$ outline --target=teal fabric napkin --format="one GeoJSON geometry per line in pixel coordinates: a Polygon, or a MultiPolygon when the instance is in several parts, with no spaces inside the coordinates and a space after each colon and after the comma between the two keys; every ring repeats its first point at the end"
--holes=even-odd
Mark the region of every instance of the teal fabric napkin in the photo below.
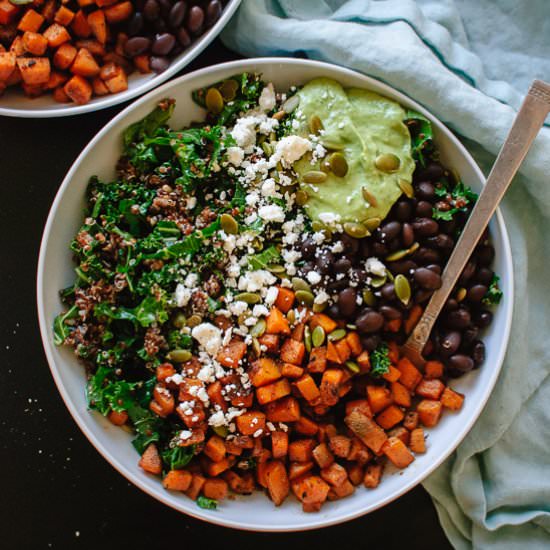
{"type": "MultiPolygon", "coordinates": [[[[546,0],[459,0],[425,1],[399,0],[244,0],[240,9],[222,35],[227,46],[247,56],[293,55],[302,51],[309,57],[346,66],[383,80],[426,106],[458,134],[486,172],[502,144],[524,93],[533,78],[550,79],[550,3],[546,0]]],[[[483,414],[459,448],[423,485],[431,495],[445,531],[455,548],[534,549],[550,548],[550,288],[547,281],[550,273],[550,128],[544,127],[502,205],[513,250],[516,300],[511,338],[501,376],[483,414]]]]}

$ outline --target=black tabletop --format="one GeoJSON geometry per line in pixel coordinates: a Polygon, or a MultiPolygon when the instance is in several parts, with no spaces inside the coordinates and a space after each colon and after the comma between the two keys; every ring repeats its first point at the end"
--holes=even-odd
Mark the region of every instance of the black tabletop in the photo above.
{"type": "MultiPolygon", "coordinates": [[[[0,291],[1,295],[0,338],[1,353],[0,378],[0,548],[7,549],[157,549],[169,544],[171,548],[279,548],[369,548],[378,549],[450,548],[438,521],[434,507],[427,493],[420,486],[379,511],[339,526],[304,533],[284,534],[255,534],[217,527],[183,515],[156,501],[128,482],[101,457],[79,430],[66,409],[53,382],[41,345],[35,303],[35,276],[41,236],[50,205],[59,185],[75,158],[92,137],[125,105],[71,118],[29,120],[0,117],[0,291]]],[[[204,66],[237,58],[218,41],[208,48],[185,72],[204,66]]]]}

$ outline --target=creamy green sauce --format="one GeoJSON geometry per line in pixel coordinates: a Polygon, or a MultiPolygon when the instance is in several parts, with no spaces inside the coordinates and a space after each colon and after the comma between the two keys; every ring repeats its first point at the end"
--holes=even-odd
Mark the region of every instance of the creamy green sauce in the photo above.
{"type": "MultiPolygon", "coordinates": [[[[411,182],[415,165],[411,155],[411,142],[409,132],[404,123],[405,111],[398,103],[370,91],[354,88],[345,89],[336,81],[324,77],[310,81],[298,93],[300,100],[298,111],[304,115],[299,117],[300,123],[297,133],[306,138],[310,133],[308,124],[312,116],[318,115],[325,129],[319,140],[330,152],[339,151],[344,154],[348,164],[348,173],[342,178],[330,173],[324,183],[310,184],[301,181],[300,186],[309,195],[304,209],[313,222],[325,219],[324,212],[339,216],[341,222],[364,222],[372,218],[384,219],[393,205],[402,193],[399,181],[411,182]],[[374,163],[379,154],[395,154],[400,160],[399,169],[390,173],[379,170],[374,163]],[[375,198],[370,204],[364,197],[363,186],[375,198]]],[[[300,178],[308,171],[319,170],[322,160],[312,163],[312,155],[308,154],[293,165],[300,178]]]]}

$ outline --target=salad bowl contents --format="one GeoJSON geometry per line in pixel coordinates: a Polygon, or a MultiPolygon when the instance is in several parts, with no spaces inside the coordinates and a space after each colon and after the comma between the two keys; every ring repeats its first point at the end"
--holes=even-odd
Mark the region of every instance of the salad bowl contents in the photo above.
{"type": "Polygon", "coordinates": [[[431,295],[484,180],[482,174],[456,138],[420,105],[382,83],[340,67],[302,59],[265,58],[227,63],[184,75],[141,98],[115,117],[87,146],[68,173],[54,201],[43,236],[37,277],[38,309],[42,339],[55,382],[75,421],[106,460],[145,492],[181,512],[225,526],[254,530],[283,531],[316,528],[352,519],[387,504],[422,481],[453,451],[479,415],[498,376],[509,336],[513,289],[513,270],[506,230],[498,210],[441,316],[427,345],[428,368],[414,370],[397,352],[431,295]]]}

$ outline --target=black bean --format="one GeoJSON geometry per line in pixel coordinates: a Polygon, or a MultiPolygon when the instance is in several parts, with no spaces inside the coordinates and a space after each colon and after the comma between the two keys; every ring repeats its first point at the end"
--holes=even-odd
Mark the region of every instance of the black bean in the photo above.
{"type": "Polygon", "coordinates": [[[440,228],[443,233],[451,235],[454,235],[458,226],[456,217],[453,217],[453,219],[447,221],[443,219],[440,223],[440,228]]]}
{"type": "Polygon", "coordinates": [[[368,239],[362,239],[360,243],[360,249],[359,251],[362,258],[366,258],[370,257],[371,248],[368,239]]]}
{"type": "Polygon", "coordinates": [[[426,218],[431,218],[432,216],[433,208],[432,204],[426,201],[419,201],[416,206],[415,211],[416,216],[423,218],[428,217],[426,218]]]}
{"type": "Polygon", "coordinates": [[[180,45],[177,42],[176,44],[170,53],[170,57],[175,57],[182,53],[184,50],[184,48],[180,45]]]}
{"type": "Polygon", "coordinates": [[[142,31],[144,23],[144,19],[142,13],[138,12],[135,12],[126,23],[126,31],[128,36],[132,37],[138,35],[142,31]]]}
{"type": "Polygon", "coordinates": [[[151,43],[151,39],[141,36],[137,36],[129,39],[126,43],[124,48],[126,53],[129,57],[133,57],[141,54],[150,49],[151,43]]]}
{"type": "Polygon", "coordinates": [[[420,237],[428,237],[436,235],[439,231],[439,227],[438,222],[430,218],[425,217],[421,217],[413,222],[413,227],[415,234],[420,237]]]}
{"type": "Polygon", "coordinates": [[[386,305],[384,305],[379,308],[379,312],[387,319],[389,320],[393,320],[402,318],[402,314],[400,310],[392,306],[386,305]]]}
{"type": "Polygon", "coordinates": [[[485,266],[490,265],[493,260],[495,255],[495,251],[493,245],[487,244],[489,245],[483,245],[479,246],[476,250],[476,256],[480,265],[485,266]]]}
{"type": "Polygon", "coordinates": [[[411,203],[407,200],[401,200],[396,203],[394,209],[394,213],[397,220],[402,222],[409,221],[412,215],[412,207],[411,203]]]}
{"type": "Polygon", "coordinates": [[[401,250],[403,247],[401,241],[399,237],[397,237],[390,241],[385,243],[386,246],[390,252],[395,252],[393,251],[401,250]]]}
{"type": "Polygon", "coordinates": [[[338,296],[338,305],[340,312],[343,317],[351,317],[355,312],[357,308],[357,293],[353,288],[349,287],[341,291],[338,296]]]}
{"type": "Polygon", "coordinates": [[[441,259],[439,252],[436,250],[424,247],[420,247],[414,254],[412,257],[417,263],[426,265],[429,264],[440,263],[441,259]]]}
{"type": "Polygon", "coordinates": [[[339,319],[340,317],[340,311],[338,306],[336,303],[329,306],[329,307],[326,311],[327,314],[330,318],[335,319],[339,319]]]}
{"type": "Polygon", "coordinates": [[[442,270],[440,265],[436,264],[428,264],[430,265],[426,265],[426,268],[432,271],[433,271],[439,275],[441,275],[442,270]]]}
{"type": "Polygon", "coordinates": [[[157,34],[161,34],[165,33],[168,29],[168,25],[166,21],[162,18],[158,18],[153,22],[153,26],[156,33],[157,34]]]}
{"type": "Polygon", "coordinates": [[[471,321],[471,316],[468,310],[463,308],[459,308],[459,309],[451,311],[446,314],[445,321],[447,326],[451,328],[460,329],[458,330],[464,329],[470,325],[471,321]]]}
{"type": "Polygon", "coordinates": [[[425,302],[430,299],[434,291],[433,290],[423,289],[419,289],[414,295],[414,301],[419,304],[421,304],[425,302]]]}
{"type": "Polygon", "coordinates": [[[383,298],[389,301],[392,301],[396,299],[395,288],[393,283],[385,283],[380,290],[381,294],[383,298]]]}
{"type": "Polygon", "coordinates": [[[444,311],[452,311],[458,309],[458,304],[457,300],[453,298],[449,298],[444,305],[443,310],[444,311]]]}
{"type": "Polygon", "coordinates": [[[449,251],[454,247],[454,240],[450,236],[443,233],[437,235],[426,239],[426,244],[432,247],[449,251]]]}
{"type": "Polygon", "coordinates": [[[487,310],[482,310],[482,311],[478,313],[475,317],[475,322],[480,328],[484,328],[488,327],[491,323],[493,319],[493,313],[487,310]]]}
{"type": "Polygon", "coordinates": [[[334,263],[334,271],[337,273],[346,273],[350,270],[352,266],[352,262],[347,258],[343,257],[339,259],[334,263]]]}
{"type": "Polygon", "coordinates": [[[459,278],[458,282],[461,286],[465,286],[474,274],[476,267],[476,263],[470,259],[466,265],[459,278]]]}
{"type": "Polygon", "coordinates": [[[480,303],[483,298],[487,292],[488,289],[487,286],[480,284],[476,284],[469,289],[467,293],[467,298],[469,302],[476,303],[480,303]]]}
{"type": "Polygon", "coordinates": [[[358,268],[353,268],[350,273],[350,279],[359,283],[363,283],[366,281],[367,277],[367,273],[364,269],[358,268]]]}
{"type": "Polygon", "coordinates": [[[435,188],[433,184],[429,182],[421,182],[416,186],[415,195],[418,199],[422,200],[431,201],[435,198],[435,188]]]}
{"type": "Polygon", "coordinates": [[[457,354],[452,356],[448,359],[448,363],[451,368],[456,370],[462,373],[466,373],[472,370],[474,366],[474,362],[472,358],[466,355],[462,354],[457,354]]]}
{"type": "Polygon", "coordinates": [[[334,262],[334,257],[331,251],[327,249],[322,249],[316,259],[316,264],[320,273],[324,275],[330,273],[332,266],[334,262]]]}
{"type": "Polygon", "coordinates": [[[203,9],[199,6],[194,5],[189,11],[187,17],[187,21],[186,26],[189,31],[193,34],[199,34],[203,28],[204,20],[204,13],[203,9]]]}
{"type": "Polygon", "coordinates": [[[479,367],[485,360],[486,351],[485,348],[485,344],[481,340],[477,340],[474,344],[472,348],[472,352],[471,352],[475,367],[479,367]]]}
{"type": "Polygon", "coordinates": [[[397,274],[409,274],[411,270],[417,269],[417,264],[411,260],[400,260],[398,261],[392,262],[388,264],[390,269],[392,273],[397,274]]]}
{"type": "Polygon", "coordinates": [[[387,242],[392,240],[396,238],[400,234],[401,230],[401,223],[397,221],[391,221],[386,223],[377,230],[377,237],[383,242],[387,242]]]}
{"type": "Polygon", "coordinates": [[[157,0],[146,0],[143,10],[143,14],[145,18],[150,21],[154,21],[159,17],[160,13],[160,6],[157,0]]]}
{"type": "Polygon", "coordinates": [[[315,242],[311,238],[307,238],[301,242],[300,247],[301,254],[304,259],[310,259],[314,257],[317,246],[315,242]]]}
{"type": "Polygon", "coordinates": [[[184,48],[188,47],[191,43],[192,41],[187,31],[184,27],[182,27],[178,30],[177,35],[178,41],[184,48]]]}
{"type": "Polygon", "coordinates": [[[477,338],[479,333],[479,329],[475,326],[472,325],[465,329],[462,334],[462,344],[463,348],[467,349],[477,338]]]}
{"type": "Polygon", "coordinates": [[[348,254],[352,255],[357,253],[361,244],[366,240],[364,239],[360,240],[352,237],[344,233],[340,236],[340,240],[342,243],[344,248],[344,252],[348,254]]]}
{"type": "Polygon", "coordinates": [[[179,0],[172,7],[170,11],[169,19],[169,23],[170,27],[174,28],[178,28],[182,23],[184,19],[186,12],[187,7],[185,1],[179,0]]]}
{"type": "Polygon", "coordinates": [[[486,267],[482,267],[477,271],[476,276],[476,280],[481,284],[488,285],[491,283],[494,273],[492,269],[486,267]]]}
{"type": "Polygon", "coordinates": [[[416,283],[425,289],[434,290],[440,288],[442,283],[441,278],[437,273],[426,268],[420,268],[416,269],[413,276],[416,283]]]}
{"type": "Polygon", "coordinates": [[[450,331],[440,338],[439,344],[440,348],[441,354],[446,357],[455,354],[459,348],[462,340],[461,333],[457,331],[450,331]]]}
{"type": "Polygon", "coordinates": [[[404,223],[402,227],[402,240],[403,244],[405,247],[409,247],[413,244],[414,240],[414,231],[412,225],[408,223],[404,223]]]}
{"type": "Polygon", "coordinates": [[[158,3],[160,7],[160,14],[162,18],[167,20],[169,19],[172,7],[172,2],[169,0],[157,0],[158,3]]]}
{"type": "Polygon", "coordinates": [[[368,336],[363,336],[361,339],[361,343],[363,347],[364,348],[368,351],[372,352],[373,351],[380,345],[381,341],[381,337],[378,335],[370,335],[368,336]]]}
{"type": "Polygon", "coordinates": [[[160,73],[164,71],[169,67],[170,63],[169,59],[165,57],[159,56],[152,56],[150,59],[150,66],[153,71],[157,73],[160,73]]]}
{"type": "Polygon", "coordinates": [[[207,6],[206,11],[206,24],[208,27],[213,25],[219,18],[222,12],[222,6],[220,0],[211,0],[207,6]]]}
{"type": "Polygon", "coordinates": [[[355,323],[359,332],[364,333],[371,333],[379,331],[383,327],[384,323],[384,317],[379,313],[371,309],[357,318],[355,323]]]}
{"type": "Polygon", "coordinates": [[[419,180],[425,180],[435,181],[442,177],[444,173],[443,167],[439,163],[432,162],[418,172],[418,176],[419,180]]]}
{"type": "Polygon", "coordinates": [[[343,291],[342,290],[349,286],[350,282],[349,278],[346,277],[339,280],[334,280],[327,285],[327,291],[331,293],[343,291]]]}
{"type": "Polygon", "coordinates": [[[379,258],[388,255],[389,251],[387,247],[383,244],[378,242],[374,242],[373,244],[372,242],[372,253],[374,256],[379,258]]]}
{"type": "Polygon", "coordinates": [[[154,55],[168,55],[173,48],[175,44],[175,36],[169,33],[163,33],[165,34],[157,35],[153,43],[151,50],[154,55]]]}

